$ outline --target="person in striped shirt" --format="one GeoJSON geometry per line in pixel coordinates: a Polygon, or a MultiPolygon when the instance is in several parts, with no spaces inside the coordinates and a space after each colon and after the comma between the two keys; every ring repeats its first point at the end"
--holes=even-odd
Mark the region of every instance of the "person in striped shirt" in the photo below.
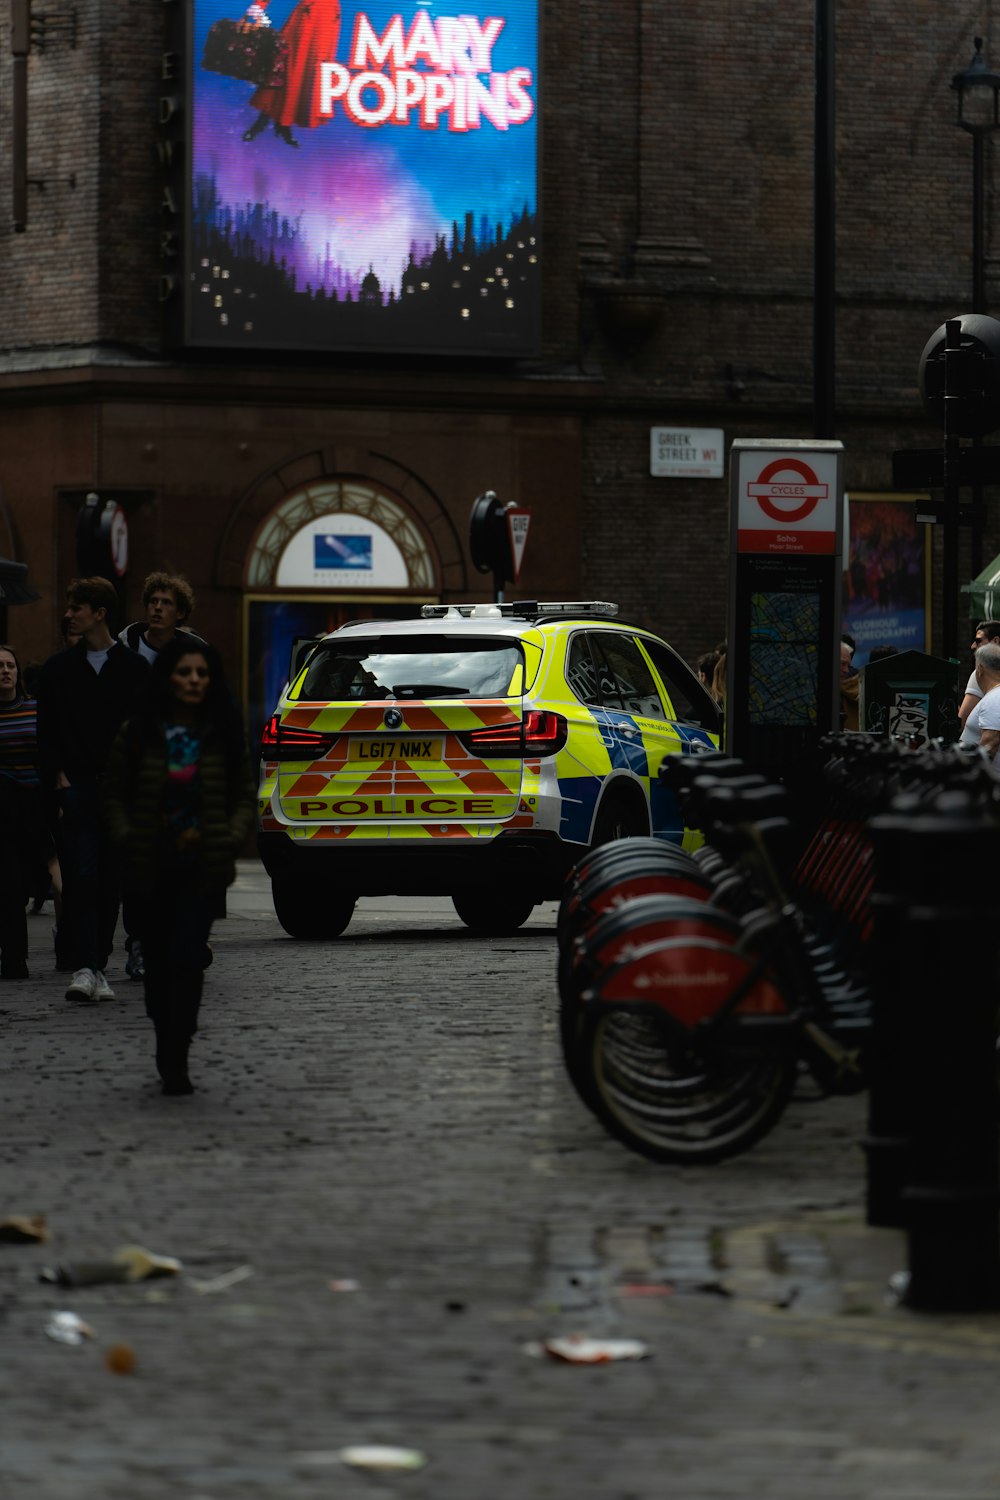
{"type": "Polygon", "coordinates": [[[39,779],[37,761],[36,704],[23,691],[20,668],[15,652],[9,645],[0,645],[0,981],[28,979],[26,907],[41,855],[42,844],[39,811],[39,779]]]}

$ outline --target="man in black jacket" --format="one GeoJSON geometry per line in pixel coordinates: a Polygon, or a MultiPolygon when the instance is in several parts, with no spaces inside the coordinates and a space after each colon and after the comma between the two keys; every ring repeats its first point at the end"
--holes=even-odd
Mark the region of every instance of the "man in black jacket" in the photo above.
{"type": "Polygon", "coordinates": [[[119,632],[118,638],[120,642],[141,655],[151,664],[162,649],[179,633],[188,636],[193,644],[204,644],[203,639],[185,625],[194,608],[194,593],[185,578],[162,571],[148,574],[143,585],[143,604],[146,611],[146,621],[134,621],[119,632]]]}
{"type": "Polygon", "coordinates": [[[68,589],[66,616],[82,637],[76,645],[47,659],[37,682],[39,758],[43,785],[53,799],[55,818],[54,830],[63,883],[62,923],[66,923],[70,957],[75,971],[66,992],[67,999],[82,1001],[114,998],[104,972],[112,949],[120,895],[118,863],[103,826],[100,803],[101,783],[114,737],[135,706],[149,668],[143,658],[115,640],[109,627],[117,609],[117,594],[108,579],[95,577],[73,580],[68,589]]]}

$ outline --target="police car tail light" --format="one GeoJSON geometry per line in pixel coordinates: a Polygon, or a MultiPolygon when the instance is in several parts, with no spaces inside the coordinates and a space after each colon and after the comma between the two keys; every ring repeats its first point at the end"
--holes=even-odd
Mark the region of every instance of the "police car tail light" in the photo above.
{"type": "Polygon", "coordinates": [[[562,749],[566,742],[568,725],[565,718],[552,712],[536,710],[531,710],[525,715],[524,722],[525,750],[527,754],[544,756],[555,754],[562,749]]]}
{"type": "Polygon", "coordinates": [[[567,735],[567,722],[559,714],[531,709],[524,715],[524,720],[468,731],[459,737],[470,752],[484,758],[530,756],[544,756],[557,753],[565,744],[567,735]]]}
{"type": "Polygon", "coordinates": [[[279,754],[284,750],[300,751],[311,750],[321,751],[326,749],[330,742],[330,734],[282,725],[279,714],[273,714],[261,733],[261,751],[265,753],[279,754]]]}

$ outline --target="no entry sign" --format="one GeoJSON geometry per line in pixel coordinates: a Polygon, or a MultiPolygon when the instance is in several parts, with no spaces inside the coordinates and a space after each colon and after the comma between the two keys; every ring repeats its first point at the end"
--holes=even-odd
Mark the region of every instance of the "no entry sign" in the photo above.
{"type": "Polygon", "coordinates": [[[837,456],[812,450],[805,455],[752,448],[736,451],[732,457],[737,467],[734,489],[737,502],[737,548],[738,552],[792,554],[831,554],[837,550],[838,534],[837,456]]]}

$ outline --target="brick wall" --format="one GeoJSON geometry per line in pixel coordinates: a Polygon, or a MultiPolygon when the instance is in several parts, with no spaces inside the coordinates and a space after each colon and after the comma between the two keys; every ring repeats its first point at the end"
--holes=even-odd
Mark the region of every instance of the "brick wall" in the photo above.
{"type": "MultiPolygon", "coordinates": [[[[545,228],[544,349],[529,373],[539,389],[554,375],[563,383],[565,417],[582,422],[578,513],[568,534],[580,536],[580,571],[588,594],[616,597],[692,655],[725,631],[726,481],[653,480],[648,473],[648,428],[680,420],[723,428],[727,436],[809,436],[812,421],[813,145],[813,8],[765,0],[719,0],[710,7],[641,0],[540,0],[544,63],[542,212],[545,228]]],[[[1000,36],[982,15],[963,23],[932,0],[841,0],[837,7],[837,396],[850,487],[886,487],[892,447],[936,440],[919,409],[915,376],[919,350],[944,317],[970,305],[972,144],[955,126],[950,77],[971,58],[973,29],[983,29],[986,58],[1000,67],[1000,36]]],[[[89,357],[94,348],[159,358],[162,184],[156,153],[164,28],[177,0],[74,0],[75,35],[58,23],[72,14],[67,0],[48,0],[49,30],[29,61],[29,225],[15,236],[8,212],[0,212],[0,363],[40,368],[89,357]]],[[[470,401],[466,372],[451,365],[435,399],[441,409],[470,401]]],[[[987,253],[994,249],[994,148],[987,148],[987,253]]],[[[10,161],[10,90],[0,88],[0,159],[10,161]]],[[[0,10],[0,67],[9,70],[9,13],[0,10]]],[[[219,403],[220,422],[237,421],[242,399],[234,379],[230,409],[219,403]]],[[[484,411],[499,399],[487,378],[475,385],[484,411]]],[[[990,513],[987,556],[1000,544],[996,514],[990,513]]],[[[341,399],[349,402],[350,360],[341,399]]]]}

